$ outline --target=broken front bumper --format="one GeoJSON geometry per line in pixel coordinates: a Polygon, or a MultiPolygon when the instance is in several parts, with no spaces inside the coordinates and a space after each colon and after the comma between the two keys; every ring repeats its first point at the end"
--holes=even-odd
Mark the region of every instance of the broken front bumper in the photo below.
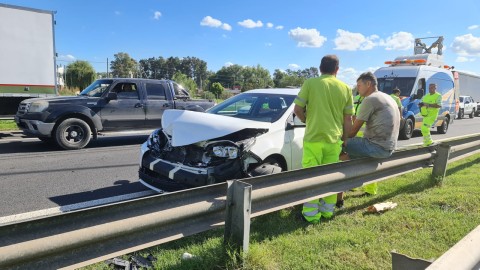
{"type": "Polygon", "coordinates": [[[164,191],[172,191],[195,187],[207,185],[226,181],[227,180],[244,178],[244,174],[242,168],[242,163],[240,159],[227,160],[220,165],[208,167],[193,167],[178,163],[174,163],[153,157],[148,150],[142,157],[141,164],[139,171],[139,178],[147,184],[164,191]]]}

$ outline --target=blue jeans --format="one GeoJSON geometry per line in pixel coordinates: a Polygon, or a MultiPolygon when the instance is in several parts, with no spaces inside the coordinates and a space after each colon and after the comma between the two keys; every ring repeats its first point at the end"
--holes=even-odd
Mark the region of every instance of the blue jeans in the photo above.
{"type": "Polygon", "coordinates": [[[347,144],[345,150],[348,154],[351,160],[352,159],[364,157],[383,158],[390,157],[394,150],[386,150],[380,146],[376,144],[371,142],[365,138],[359,137],[356,137],[348,139],[347,144]]]}

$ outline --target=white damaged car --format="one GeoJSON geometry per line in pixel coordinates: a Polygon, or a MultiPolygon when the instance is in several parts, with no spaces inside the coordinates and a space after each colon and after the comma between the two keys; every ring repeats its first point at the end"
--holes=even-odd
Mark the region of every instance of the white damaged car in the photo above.
{"type": "Polygon", "coordinates": [[[209,109],[206,113],[180,110],[166,110],[162,117],[162,128],[154,131],[141,147],[141,152],[139,174],[140,182],[146,186],[159,192],[166,191],[172,191],[254,176],[301,168],[303,138],[306,124],[301,123],[293,113],[293,102],[300,89],[259,89],[245,92],[235,96],[209,109]]]}

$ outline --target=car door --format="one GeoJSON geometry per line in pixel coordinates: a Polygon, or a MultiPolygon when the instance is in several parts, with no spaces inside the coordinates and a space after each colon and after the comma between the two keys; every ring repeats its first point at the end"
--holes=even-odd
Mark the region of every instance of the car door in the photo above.
{"type": "Polygon", "coordinates": [[[146,116],[144,107],[144,103],[140,96],[140,84],[133,82],[119,82],[109,91],[117,93],[117,98],[108,101],[101,110],[100,114],[102,119],[104,130],[117,130],[140,129],[145,127],[145,118],[146,116]]]}
{"type": "Polygon", "coordinates": [[[290,143],[291,159],[290,161],[291,167],[289,170],[296,169],[302,169],[303,145],[303,141],[305,130],[305,124],[300,121],[292,112],[287,119],[286,131],[286,135],[289,139],[290,143]]]}
{"type": "Polygon", "coordinates": [[[168,89],[166,87],[163,83],[159,83],[147,82],[145,86],[147,96],[145,109],[146,113],[146,127],[156,128],[161,127],[161,118],[165,110],[169,109],[174,107],[173,101],[168,98],[166,94],[168,89]]]}

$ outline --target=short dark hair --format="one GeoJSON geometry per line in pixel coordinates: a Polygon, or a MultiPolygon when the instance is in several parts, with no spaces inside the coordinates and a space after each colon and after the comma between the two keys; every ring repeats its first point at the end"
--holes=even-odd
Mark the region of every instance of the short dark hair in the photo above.
{"type": "Polygon", "coordinates": [[[365,82],[369,81],[371,82],[373,86],[377,86],[377,80],[375,76],[372,72],[364,72],[358,77],[357,82],[361,80],[361,81],[365,82]]]}
{"type": "Polygon", "coordinates": [[[399,93],[401,93],[401,90],[398,88],[396,88],[392,90],[393,95],[394,94],[399,93]]]}
{"type": "Polygon", "coordinates": [[[322,58],[320,66],[320,72],[323,74],[333,74],[339,66],[339,60],[337,56],[335,55],[326,55],[322,58]]]}

